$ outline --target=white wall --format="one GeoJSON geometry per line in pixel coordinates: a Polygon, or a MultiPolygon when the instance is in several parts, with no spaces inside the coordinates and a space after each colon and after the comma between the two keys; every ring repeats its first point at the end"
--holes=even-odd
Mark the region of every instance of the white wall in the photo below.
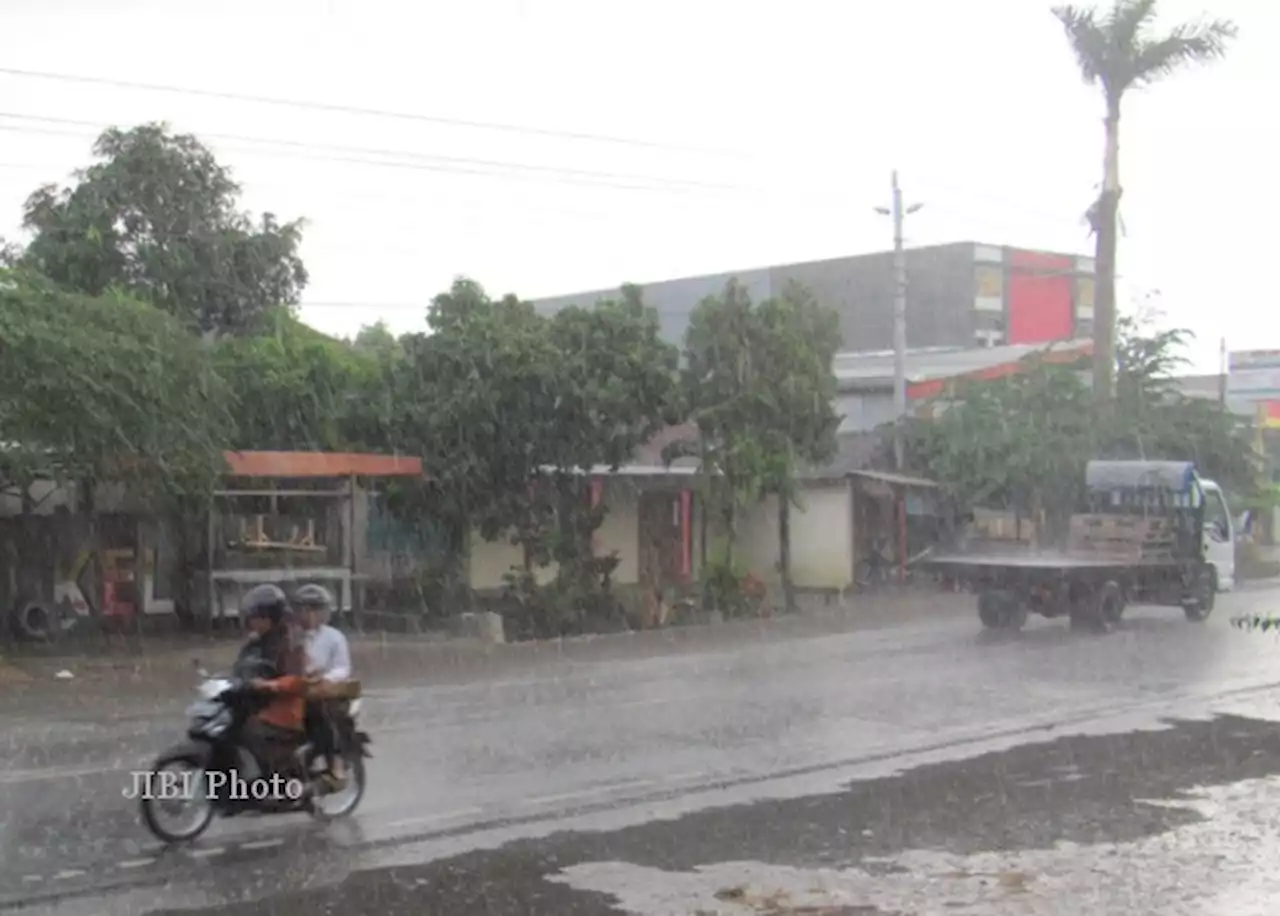
{"type": "Polygon", "coordinates": [[[597,556],[606,556],[614,551],[618,551],[619,565],[612,577],[612,583],[619,585],[632,585],[638,582],[639,537],[638,493],[635,486],[628,480],[609,480],[604,486],[602,499],[608,511],[600,527],[595,534],[594,551],[597,556]]]}
{"type": "MultiPolygon", "coordinates": [[[[843,589],[851,587],[854,540],[851,487],[846,481],[806,486],[791,514],[792,570],[794,584],[800,588],[843,589]]],[[[621,586],[638,582],[639,542],[638,498],[631,482],[619,480],[607,482],[603,497],[610,510],[596,536],[596,553],[602,556],[617,550],[621,561],[613,581],[621,586]]],[[[737,556],[747,570],[765,582],[776,583],[780,580],[779,557],[778,507],[776,498],[771,497],[743,513],[739,519],[737,556]]],[[[523,565],[522,550],[506,541],[486,542],[474,532],[471,539],[470,586],[478,591],[501,589],[503,576],[511,567],[523,565]]],[[[694,575],[698,574],[698,554],[699,518],[693,517],[694,575]]],[[[553,567],[539,571],[540,581],[550,581],[556,573],[553,567]]],[[[708,533],[710,553],[717,543],[714,520],[708,533]]]]}
{"type": "MultiPolygon", "coordinates": [[[[798,588],[845,589],[852,586],[852,564],[854,541],[851,487],[846,481],[805,486],[799,499],[800,507],[792,507],[790,520],[792,581],[798,588]]],[[[740,517],[738,547],[740,559],[752,574],[769,583],[780,582],[779,558],[778,503],[776,497],[769,497],[740,517]]]]}
{"type": "MultiPolygon", "coordinates": [[[[503,576],[514,568],[523,568],[523,547],[511,544],[509,536],[504,535],[495,541],[486,541],[477,531],[473,531],[470,538],[469,575],[469,587],[480,592],[499,590],[504,586],[503,576]]],[[[543,584],[555,579],[556,565],[534,569],[538,581],[543,584]]]]}
{"type": "Polygon", "coordinates": [[[875,392],[844,393],[838,396],[834,405],[837,413],[844,416],[838,429],[838,433],[868,432],[885,423],[894,421],[897,415],[894,408],[892,392],[875,392]]]}

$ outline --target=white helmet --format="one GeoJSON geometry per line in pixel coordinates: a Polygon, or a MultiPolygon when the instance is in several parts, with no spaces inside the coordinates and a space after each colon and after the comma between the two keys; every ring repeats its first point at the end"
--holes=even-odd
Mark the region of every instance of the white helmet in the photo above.
{"type": "Polygon", "coordinates": [[[317,584],[305,584],[294,593],[292,602],[296,610],[317,609],[327,614],[333,610],[335,603],[332,593],[326,588],[317,584]]]}

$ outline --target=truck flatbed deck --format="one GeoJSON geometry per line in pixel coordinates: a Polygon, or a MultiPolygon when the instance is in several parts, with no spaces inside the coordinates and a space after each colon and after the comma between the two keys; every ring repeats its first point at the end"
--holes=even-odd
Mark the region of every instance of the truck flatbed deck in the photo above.
{"type": "MultiPolygon", "coordinates": [[[[1191,462],[1091,461],[1085,467],[1085,498],[1078,512],[1071,515],[1063,546],[1044,550],[1001,542],[960,542],[949,552],[935,554],[925,561],[927,567],[977,593],[978,616],[988,629],[1019,629],[1031,612],[1047,617],[1069,616],[1072,625],[1107,631],[1116,626],[1128,602],[1181,607],[1188,621],[1203,621],[1212,610],[1218,581],[1205,520],[1206,488],[1212,484],[1199,479],[1191,462]]],[[[1230,527],[1214,541],[1230,543],[1230,527]]]]}
{"type": "Polygon", "coordinates": [[[933,566],[1004,568],[1052,570],[1111,569],[1173,565],[1176,561],[1169,559],[1143,559],[1101,555],[1075,554],[1060,552],[1022,553],[1017,552],[997,553],[985,553],[978,552],[935,555],[927,559],[927,564],[933,566]]]}

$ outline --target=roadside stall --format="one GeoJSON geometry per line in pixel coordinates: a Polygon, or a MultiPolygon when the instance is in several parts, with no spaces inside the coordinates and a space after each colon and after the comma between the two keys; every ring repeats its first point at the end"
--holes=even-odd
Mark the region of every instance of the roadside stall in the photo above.
{"type": "Polygon", "coordinates": [[[288,591],[305,582],[326,586],[337,598],[337,611],[361,627],[363,606],[358,541],[366,523],[361,482],[374,478],[421,477],[423,467],[419,458],[350,453],[282,452],[228,452],[229,472],[225,487],[214,492],[208,518],[206,590],[211,627],[238,621],[241,596],[257,584],[276,584],[288,591]]]}
{"type": "Polygon", "coordinates": [[[890,583],[905,584],[909,570],[934,547],[940,538],[943,521],[936,496],[938,484],[930,480],[886,471],[860,470],[849,473],[854,483],[855,543],[856,582],[861,586],[890,583]]]}

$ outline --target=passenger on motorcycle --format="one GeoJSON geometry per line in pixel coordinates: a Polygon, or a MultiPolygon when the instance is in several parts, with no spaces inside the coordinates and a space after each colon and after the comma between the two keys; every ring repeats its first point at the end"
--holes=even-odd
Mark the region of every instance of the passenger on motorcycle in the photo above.
{"type": "Polygon", "coordinates": [[[288,601],[282,590],[273,585],[260,585],[249,591],[242,600],[242,616],[252,635],[235,663],[235,674],[248,680],[250,688],[269,696],[269,702],[246,722],[244,736],[247,745],[260,759],[269,772],[292,776],[294,754],[304,738],[304,695],[305,687],[303,653],[294,643],[289,626],[288,601]]]}
{"type": "MultiPolygon", "coordinates": [[[[298,613],[303,632],[307,677],[331,684],[351,680],[353,672],[348,641],[342,633],[327,623],[334,604],[333,595],[321,585],[309,584],[300,588],[294,595],[293,604],[298,613]]],[[[307,702],[305,730],[318,751],[325,755],[332,777],[330,788],[340,789],[345,777],[345,764],[338,750],[337,729],[348,713],[346,700],[322,698],[307,702]]]]}

